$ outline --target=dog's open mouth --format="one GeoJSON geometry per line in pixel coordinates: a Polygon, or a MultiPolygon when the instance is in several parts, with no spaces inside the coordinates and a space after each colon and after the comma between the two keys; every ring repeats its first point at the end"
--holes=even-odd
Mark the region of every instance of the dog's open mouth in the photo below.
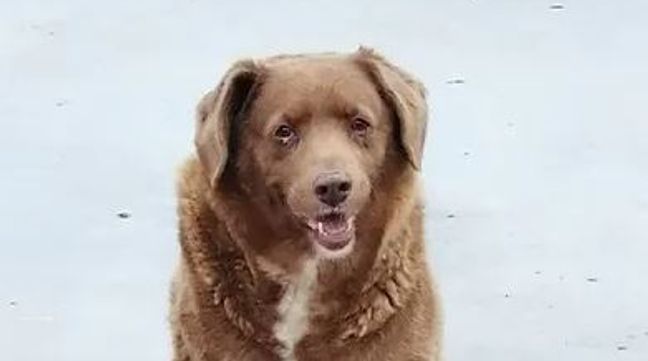
{"type": "Polygon", "coordinates": [[[355,236],[355,230],[354,219],[341,212],[330,212],[318,216],[313,219],[308,219],[306,223],[310,231],[310,235],[313,240],[326,249],[330,251],[336,251],[344,248],[351,243],[355,236]]]}

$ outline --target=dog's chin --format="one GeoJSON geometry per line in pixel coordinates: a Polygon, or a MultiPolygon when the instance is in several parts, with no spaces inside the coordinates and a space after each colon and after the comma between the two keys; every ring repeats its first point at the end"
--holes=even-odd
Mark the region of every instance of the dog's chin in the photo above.
{"type": "Polygon", "coordinates": [[[307,230],[309,239],[312,243],[317,256],[326,259],[336,259],[345,257],[352,252],[355,241],[355,218],[344,213],[332,211],[309,218],[304,219],[307,230]]]}

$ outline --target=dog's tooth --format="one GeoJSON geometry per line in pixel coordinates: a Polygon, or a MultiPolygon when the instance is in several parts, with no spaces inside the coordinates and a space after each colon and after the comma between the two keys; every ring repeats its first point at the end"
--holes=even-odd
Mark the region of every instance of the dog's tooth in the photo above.
{"type": "Polygon", "coordinates": [[[312,221],[309,220],[307,223],[308,227],[313,230],[317,230],[318,229],[317,224],[316,222],[312,221]]]}
{"type": "Polygon", "coordinates": [[[323,227],[323,223],[322,222],[318,222],[317,225],[318,232],[322,234],[325,234],[323,227]]]}

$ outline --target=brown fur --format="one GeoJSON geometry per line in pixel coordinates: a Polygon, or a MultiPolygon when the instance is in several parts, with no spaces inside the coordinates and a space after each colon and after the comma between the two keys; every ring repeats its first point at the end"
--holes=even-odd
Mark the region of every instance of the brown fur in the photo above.
{"type": "Polygon", "coordinates": [[[423,89],[417,81],[370,50],[364,49],[349,55],[280,56],[259,61],[242,61],[233,66],[217,89],[205,96],[198,108],[196,141],[199,157],[189,159],[182,169],[178,187],[179,234],[182,253],[172,285],[170,317],[174,342],[174,361],[333,360],[438,361],[441,356],[441,319],[436,292],[426,264],[422,224],[422,209],[417,184],[427,116],[423,89]],[[337,158],[355,183],[348,207],[357,210],[356,243],[351,253],[343,258],[317,261],[317,275],[308,304],[308,328],[288,357],[282,351],[285,347],[272,330],[281,317],[277,308],[287,289],[293,286],[304,264],[316,256],[293,214],[311,211],[319,207],[309,194],[312,173],[319,171],[324,153],[328,164],[337,158]],[[303,119],[303,129],[318,129],[305,140],[298,157],[291,157],[263,140],[276,109],[289,105],[289,117],[303,119]],[[360,99],[374,118],[371,138],[363,142],[348,141],[340,130],[346,115],[324,113],[326,106],[343,109],[349,101],[360,99]],[[324,146],[317,141],[326,139],[324,146]]]}

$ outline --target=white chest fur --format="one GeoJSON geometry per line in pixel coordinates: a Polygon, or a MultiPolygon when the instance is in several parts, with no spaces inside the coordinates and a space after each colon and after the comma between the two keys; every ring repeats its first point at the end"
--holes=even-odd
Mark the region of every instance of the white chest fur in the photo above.
{"type": "Polygon", "coordinates": [[[304,265],[300,273],[288,286],[280,302],[277,307],[278,315],[278,320],[273,329],[275,336],[279,342],[283,344],[284,348],[281,354],[283,361],[295,361],[294,350],[296,345],[307,332],[309,319],[309,306],[311,298],[317,278],[317,264],[315,260],[308,260],[304,265]]]}

